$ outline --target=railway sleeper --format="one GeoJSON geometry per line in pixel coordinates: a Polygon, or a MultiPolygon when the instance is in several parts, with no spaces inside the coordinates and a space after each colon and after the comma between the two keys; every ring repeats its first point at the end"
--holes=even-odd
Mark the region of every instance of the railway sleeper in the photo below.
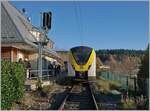
{"type": "Polygon", "coordinates": [[[78,102],[66,102],[65,107],[64,105],[64,109],[68,109],[72,110],[79,109],[79,107],[80,103],[78,102]]]}

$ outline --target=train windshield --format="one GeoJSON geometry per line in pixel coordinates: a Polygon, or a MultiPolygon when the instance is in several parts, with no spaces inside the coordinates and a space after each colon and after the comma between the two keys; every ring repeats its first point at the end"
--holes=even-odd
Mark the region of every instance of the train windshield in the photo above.
{"type": "Polygon", "coordinates": [[[75,60],[76,60],[77,64],[81,65],[86,64],[86,63],[88,60],[92,51],[92,48],[91,48],[80,46],[81,47],[76,47],[71,49],[71,51],[75,60]]]}

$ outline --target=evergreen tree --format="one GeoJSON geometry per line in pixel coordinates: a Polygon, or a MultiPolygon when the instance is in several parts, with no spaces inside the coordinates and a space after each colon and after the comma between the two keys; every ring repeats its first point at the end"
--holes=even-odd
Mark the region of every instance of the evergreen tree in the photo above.
{"type": "Polygon", "coordinates": [[[147,90],[148,92],[148,82],[147,82],[149,78],[149,45],[147,49],[145,52],[144,56],[141,61],[141,64],[139,68],[140,69],[137,76],[138,78],[138,84],[140,92],[145,95],[148,95],[147,90]]]}

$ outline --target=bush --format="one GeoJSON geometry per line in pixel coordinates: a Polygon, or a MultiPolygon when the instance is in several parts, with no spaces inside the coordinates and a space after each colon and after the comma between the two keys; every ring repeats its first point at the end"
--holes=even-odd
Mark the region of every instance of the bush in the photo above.
{"type": "Polygon", "coordinates": [[[7,61],[2,61],[1,64],[2,68],[1,66],[1,98],[2,96],[1,101],[1,108],[4,109],[10,109],[13,102],[18,102],[23,97],[24,91],[25,74],[25,70],[24,65],[23,65],[19,63],[14,63],[7,61]]]}
{"type": "Polygon", "coordinates": [[[21,101],[19,100],[23,97],[24,91],[25,76],[25,69],[23,65],[22,64],[14,63],[13,64],[12,68],[13,70],[12,71],[15,76],[16,81],[14,81],[15,84],[13,85],[17,87],[15,87],[16,90],[15,95],[16,93],[15,100],[17,101],[21,101]]]}

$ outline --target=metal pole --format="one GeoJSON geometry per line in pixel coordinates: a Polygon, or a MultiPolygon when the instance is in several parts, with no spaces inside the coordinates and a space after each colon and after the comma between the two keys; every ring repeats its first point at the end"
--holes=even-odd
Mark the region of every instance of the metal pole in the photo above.
{"type": "Polygon", "coordinates": [[[40,42],[38,44],[38,75],[40,80],[42,81],[42,46],[40,42]]]}
{"type": "MultiPolygon", "coordinates": [[[[41,82],[42,80],[42,50],[41,37],[39,37],[38,48],[38,78],[41,82]]],[[[40,29],[42,27],[41,24],[42,17],[42,13],[40,13],[40,29]]]]}

